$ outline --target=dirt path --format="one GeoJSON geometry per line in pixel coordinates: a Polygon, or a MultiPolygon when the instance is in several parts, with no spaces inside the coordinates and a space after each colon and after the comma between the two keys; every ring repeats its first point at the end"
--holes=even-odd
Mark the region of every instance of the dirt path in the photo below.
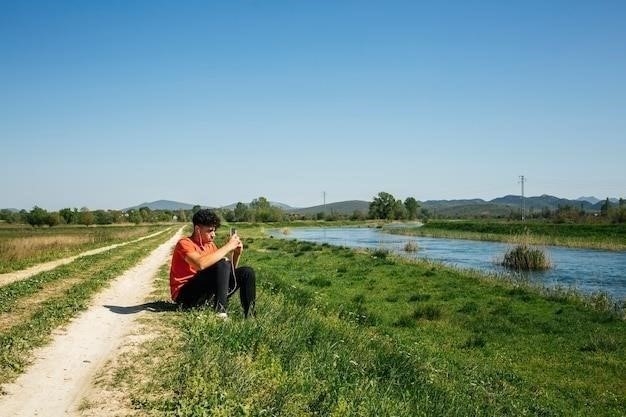
{"type": "Polygon", "coordinates": [[[59,266],[67,264],[80,257],[88,256],[96,254],[121,246],[147,239],[165,232],[167,230],[164,230],[130,241],[111,245],[87,251],[74,256],[43,263],[18,271],[8,273],[0,274],[0,286],[4,286],[16,281],[22,280],[39,273],[53,269],[59,266]]]}
{"type": "Polygon", "coordinates": [[[171,249],[182,234],[182,227],[174,236],[155,250],[139,264],[114,280],[110,287],[95,297],[91,307],[68,324],[66,328],[56,331],[52,343],[35,351],[33,365],[13,383],[2,386],[7,395],[0,397],[0,410],[3,417],[16,416],[78,416],[82,394],[87,391],[94,375],[119,345],[122,337],[132,330],[136,315],[127,313],[142,311],[133,307],[142,304],[151,290],[154,276],[162,264],[168,260],[171,249]],[[122,310],[127,314],[119,314],[122,310]]]}

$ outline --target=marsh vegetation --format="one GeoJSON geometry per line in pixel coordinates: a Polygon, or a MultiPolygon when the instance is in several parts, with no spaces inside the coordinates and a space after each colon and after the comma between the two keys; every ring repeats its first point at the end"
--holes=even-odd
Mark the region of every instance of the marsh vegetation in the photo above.
{"type": "Polygon", "coordinates": [[[545,252],[538,248],[531,247],[525,244],[521,244],[512,248],[505,253],[501,263],[502,266],[519,271],[540,271],[549,269],[551,264],[545,252]]]}
{"type": "Polygon", "coordinates": [[[517,243],[519,236],[524,236],[527,244],[538,245],[550,245],[611,250],[621,251],[626,249],[626,224],[569,224],[565,223],[559,224],[540,222],[483,221],[479,220],[473,221],[464,220],[452,221],[432,220],[419,227],[396,227],[386,229],[389,233],[432,237],[494,241],[517,243]]]}

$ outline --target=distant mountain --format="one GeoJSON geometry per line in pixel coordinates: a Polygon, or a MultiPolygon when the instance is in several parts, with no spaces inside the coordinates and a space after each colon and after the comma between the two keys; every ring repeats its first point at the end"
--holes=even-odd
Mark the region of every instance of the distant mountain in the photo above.
{"type": "MultiPolygon", "coordinates": [[[[606,199],[607,198],[601,199],[599,199],[595,197],[580,197],[576,200],[581,200],[588,201],[594,205],[600,202],[604,202],[606,199]]],[[[609,202],[612,203],[619,203],[619,198],[612,197],[614,198],[609,198],[609,202]]]]}
{"type": "Polygon", "coordinates": [[[460,199],[458,200],[429,200],[422,203],[422,205],[426,205],[430,208],[436,208],[447,207],[445,208],[460,206],[477,205],[490,204],[482,199],[460,199]]]}
{"type": "MultiPolygon", "coordinates": [[[[524,197],[524,207],[528,210],[542,210],[546,208],[552,210],[562,207],[568,206],[572,207],[581,208],[584,210],[594,210],[594,204],[584,200],[570,200],[566,198],[561,198],[550,195],[544,194],[537,197],[524,197]]],[[[491,200],[492,203],[501,204],[508,206],[519,207],[521,203],[521,196],[517,195],[509,195],[491,200]]]]}
{"type": "MultiPolygon", "coordinates": [[[[283,210],[288,211],[296,210],[296,208],[294,208],[288,205],[283,203],[270,201],[270,206],[277,207],[283,210]]],[[[219,208],[233,210],[237,205],[239,202],[235,203],[234,203],[224,206],[222,206],[219,208]]],[[[249,205],[249,203],[245,203],[243,204],[249,205]]]]}
{"type": "Polygon", "coordinates": [[[174,201],[168,200],[158,200],[156,201],[143,203],[135,206],[123,209],[123,211],[134,210],[139,209],[143,207],[147,207],[151,210],[190,210],[196,205],[174,201]]]}
{"type": "MultiPolygon", "coordinates": [[[[570,206],[578,208],[581,207],[586,210],[593,210],[593,204],[587,201],[571,200],[548,195],[540,195],[542,196],[528,197],[524,197],[524,207],[529,210],[541,210],[545,208],[552,210],[556,209],[560,207],[570,206]]],[[[521,203],[521,196],[517,195],[508,195],[506,196],[490,200],[491,203],[500,204],[510,206],[519,207],[521,203]]]]}
{"type": "MultiPolygon", "coordinates": [[[[438,216],[455,217],[475,217],[479,216],[490,217],[500,217],[507,216],[512,212],[518,212],[521,205],[521,195],[507,195],[487,201],[479,199],[467,200],[433,200],[420,202],[421,207],[427,209],[433,214],[438,216]]],[[[532,212],[540,211],[544,209],[553,210],[567,206],[584,209],[585,211],[596,212],[600,210],[601,201],[593,204],[589,201],[581,199],[575,200],[571,200],[548,195],[543,195],[539,196],[524,197],[524,206],[527,211],[532,212]]]]}
{"type": "MultiPolygon", "coordinates": [[[[507,195],[487,201],[480,199],[438,200],[431,200],[419,202],[421,207],[430,211],[432,215],[451,217],[502,217],[507,216],[514,212],[519,212],[522,197],[518,195],[507,195]]],[[[582,209],[589,212],[598,212],[605,201],[592,197],[581,197],[575,200],[566,199],[548,195],[524,197],[524,208],[530,212],[537,212],[545,209],[552,210],[567,206],[582,209]]],[[[281,208],[284,212],[310,215],[322,212],[349,215],[358,210],[362,213],[367,214],[369,210],[370,201],[350,200],[303,208],[295,208],[283,203],[270,201],[270,205],[281,208]]],[[[152,210],[191,210],[195,205],[167,200],[159,200],[153,202],[140,204],[123,210],[138,209],[146,206],[152,210]]],[[[237,202],[220,208],[233,210],[237,202]]],[[[609,198],[613,205],[620,201],[615,198],[609,198]]]]}
{"type": "Polygon", "coordinates": [[[364,214],[367,214],[369,210],[369,206],[370,202],[358,200],[350,200],[348,201],[329,203],[325,205],[319,205],[305,208],[293,209],[288,211],[295,213],[308,215],[322,212],[327,213],[348,214],[352,214],[357,210],[364,214]]]}
{"type": "Polygon", "coordinates": [[[477,216],[492,217],[500,217],[507,216],[511,211],[511,207],[506,205],[489,202],[479,199],[471,200],[432,200],[419,203],[421,207],[429,211],[431,215],[450,217],[473,217],[477,216]]]}
{"type": "Polygon", "coordinates": [[[576,201],[586,201],[592,204],[595,204],[599,202],[600,200],[597,198],[592,196],[586,197],[583,196],[576,199],[576,201]]]}

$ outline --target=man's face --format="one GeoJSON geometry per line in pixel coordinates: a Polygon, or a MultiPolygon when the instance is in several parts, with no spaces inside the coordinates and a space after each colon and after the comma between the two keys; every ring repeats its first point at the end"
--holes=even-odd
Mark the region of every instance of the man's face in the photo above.
{"type": "Polygon", "coordinates": [[[196,227],[201,236],[203,241],[213,241],[215,237],[216,229],[214,226],[197,225],[196,227]]]}

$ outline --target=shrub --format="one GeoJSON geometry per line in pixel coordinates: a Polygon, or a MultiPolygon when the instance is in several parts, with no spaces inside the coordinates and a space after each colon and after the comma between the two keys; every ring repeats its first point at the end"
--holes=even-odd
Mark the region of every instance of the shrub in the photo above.
{"type": "Polygon", "coordinates": [[[383,260],[387,258],[390,254],[390,253],[389,249],[382,248],[378,248],[372,251],[372,255],[374,258],[383,259],[383,260]]]}
{"type": "Polygon", "coordinates": [[[511,249],[505,254],[501,264],[503,266],[520,271],[539,270],[545,270],[550,268],[551,266],[550,262],[545,253],[541,250],[536,248],[532,248],[525,244],[521,244],[511,249]]]}
{"type": "Polygon", "coordinates": [[[416,242],[412,241],[408,241],[404,246],[404,250],[407,252],[415,252],[418,250],[418,246],[416,242]]]}

